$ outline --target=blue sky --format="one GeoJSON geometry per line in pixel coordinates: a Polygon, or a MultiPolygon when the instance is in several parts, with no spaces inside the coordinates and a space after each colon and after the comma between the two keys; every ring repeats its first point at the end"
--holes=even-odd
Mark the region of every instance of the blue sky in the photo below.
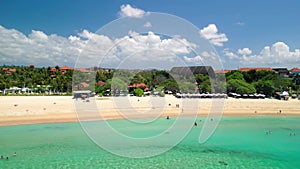
{"type": "MultiPolygon", "coordinates": [[[[255,0],[251,1],[235,0],[222,1],[212,0],[207,1],[191,0],[166,0],[128,1],[124,0],[92,1],[56,0],[49,1],[29,0],[24,1],[10,0],[0,0],[0,21],[2,41],[0,41],[0,50],[3,49],[0,53],[0,64],[13,64],[18,65],[22,64],[26,65],[31,62],[44,67],[46,63],[36,60],[47,59],[46,56],[26,56],[23,60],[18,58],[23,51],[16,54],[13,48],[13,35],[24,36],[31,40],[41,33],[46,36],[57,35],[56,40],[51,39],[56,42],[61,38],[67,39],[71,36],[78,36],[86,29],[90,34],[96,31],[103,26],[120,17],[122,13],[121,7],[129,4],[132,11],[141,10],[144,12],[159,12],[172,14],[187,20],[193,24],[201,30],[205,28],[212,29],[217,28],[216,35],[224,35],[228,39],[217,45],[213,45],[220,56],[225,68],[232,69],[239,67],[286,67],[290,68],[295,67],[300,67],[300,54],[298,50],[300,47],[300,25],[298,17],[300,16],[300,1],[294,0],[281,1],[277,0],[271,1],[268,0],[264,1],[255,0]]],[[[52,52],[50,49],[56,44],[44,42],[44,47],[40,50],[52,52]]],[[[63,65],[67,63],[67,59],[58,59],[53,63],[63,65]]],[[[16,50],[31,50],[28,46],[19,48],[16,50]]],[[[47,54],[47,57],[58,57],[63,55],[57,55],[47,54]]],[[[40,53],[35,46],[36,53],[40,53]]]]}

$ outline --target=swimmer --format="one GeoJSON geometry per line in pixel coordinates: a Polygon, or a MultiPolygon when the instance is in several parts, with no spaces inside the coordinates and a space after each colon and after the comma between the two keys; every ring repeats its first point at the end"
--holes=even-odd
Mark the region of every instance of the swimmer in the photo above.
{"type": "Polygon", "coordinates": [[[16,151],[15,153],[14,151],[13,156],[16,157],[17,155],[16,151]]]}
{"type": "Polygon", "coordinates": [[[1,155],[1,159],[4,159],[4,157],[5,156],[1,155]]]}
{"type": "Polygon", "coordinates": [[[195,121],[194,126],[197,126],[197,122],[196,123],[195,121]]]}
{"type": "Polygon", "coordinates": [[[169,120],[169,116],[167,116],[166,119],[169,120]]]}

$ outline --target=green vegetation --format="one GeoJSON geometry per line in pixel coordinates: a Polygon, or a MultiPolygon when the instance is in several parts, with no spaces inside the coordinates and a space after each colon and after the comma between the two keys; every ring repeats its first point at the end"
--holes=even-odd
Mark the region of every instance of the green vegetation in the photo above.
{"type": "MultiPolygon", "coordinates": [[[[147,70],[143,71],[137,70],[124,70],[98,69],[96,71],[85,73],[75,70],[61,71],[57,65],[55,71],[52,67],[35,68],[20,66],[0,66],[0,90],[8,89],[12,87],[25,88],[29,88],[32,93],[46,95],[50,93],[58,95],[62,93],[71,94],[72,88],[72,79],[74,88],[86,90],[91,90],[100,96],[119,94],[125,91],[134,94],[138,96],[142,96],[145,88],[139,87],[129,89],[128,86],[135,84],[145,84],[148,89],[146,89],[161,95],[167,91],[173,93],[181,92],[184,93],[194,93],[198,91],[200,93],[209,93],[226,91],[241,94],[247,94],[260,93],[269,96],[274,96],[275,92],[279,92],[286,90],[291,93],[299,93],[300,78],[299,74],[291,78],[282,77],[278,74],[271,71],[258,71],[252,70],[247,72],[233,71],[226,74],[226,83],[220,83],[213,78],[209,78],[208,75],[198,74],[194,75],[194,77],[182,77],[175,75],[171,75],[168,71],[160,70],[147,70]],[[88,79],[95,79],[95,82],[92,82],[88,79]]],[[[223,78],[220,76],[216,75],[216,78],[223,78]]]]}
{"type": "Polygon", "coordinates": [[[33,68],[22,66],[4,66],[0,67],[0,90],[9,89],[7,88],[14,87],[21,87],[19,88],[25,87],[33,89],[34,92],[39,93],[43,93],[50,90],[51,88],[51,91],[57,93],[55,92],[63,93],[61,92],[71,93],[72,89],[72,77],[73,71],[68,71],[64,74],[60,71],[52,72],[50,67],[46,68],[33,68]],[[9,72],[9,70],[3,70],[3,68],[14,69],[15,69],[15,72],[9,72]]]}
{"type": "Polygon", "coordinates": [[[139,97],[141,97],[143,95],[144,91],[140,88],[136,88],[134,91],[134,94],[139,97]]]}

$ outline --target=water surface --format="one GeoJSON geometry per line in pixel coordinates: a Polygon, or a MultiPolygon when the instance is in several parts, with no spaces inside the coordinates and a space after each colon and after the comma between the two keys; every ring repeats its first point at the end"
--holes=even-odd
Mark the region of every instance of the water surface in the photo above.
{"type": "MultiPolygon", "coordinates": [[[[135,159],[120,157],[105,151],[99,147],[90,140],[81,128],[79,123],[61,123],[8,126],[0,127],[0,155],[9,156],[9,160],[0,159],[0,168],[257,168],[300,168],[300,117],[272,116],[261,116],[259,117],[223,117],[218,128],[212,137],[205,144],[199,144],[198,139],[204,117],[199,117],[197,121],[199,125],[192,128],[190,132],[182,142],[169,151],[158,156],[141,159],[135,159]],[[11,155],[16,151],[17,157],[11,155]]],[[[142,137],[156,135],[163,128],[173,122],[173,117],[170,120],[162,119],[157,120],[152,124],[156,127],[140,127],[133,123],[131,125],[125,120],[111,120],[110,123],[114,126],[118,126],[121,131],[133,137],[142,137]]]]}

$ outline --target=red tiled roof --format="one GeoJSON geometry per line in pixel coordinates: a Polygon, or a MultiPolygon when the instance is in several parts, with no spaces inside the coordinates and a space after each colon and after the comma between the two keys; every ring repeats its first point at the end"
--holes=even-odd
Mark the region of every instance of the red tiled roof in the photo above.
{"type": "Polygon", "coordinates": [[[237,70],[244,72],[247,72],[251,70],[262,71],[260,70],[271,71],[275,71],[271,68],[241,68],[237,70]]]}
{"type": "Polygon", "coordinates": [[[217,74],[224,73],[225,74],[232,71],[233,70],[215,70],[214,72],[217,74]]]}
{"type": "Polygon", "coordinates": [[[101,86],[105,85],[106,83],[102,81],[98,81],[97,84],[101,86]]]}
{"type": "Polygon", "coordinates": [[[81,85],[86,88],[87,87],[89,87],[89,84],[85,82],[82,82],[81,85]]]}
{"type": "Polygon", "coordinates": [[[72,70],[74,69],[67,66],[63,66],[63,67],[58,68],[61,70],[72,70]]]}
{"type": "Polygon", "coordinates": [[[147,87],[146,84],[142,83],[136,84],[136,83],[127,87],[130,88],[143,88],[147,87]]]}
{"type": "Polygon", "coordinates": [[[89,70],[88,70],[84,68],[79,68],[78,70],[83,73],[89,73],[93,71],[89,70]]]}
{"type": "Polygon", "coordinates": [[[56,70],[57,69],[53,67],[49,69],[51,70],[49,71],[55,72],[56,70]]]}
{"type": "Polygon", "coordinates": [[[16,72],[16,69],[14,68],[10,68],[12,69],[7,70],[12,73],[12,72],[16,72]]]}
{"type": "Polygon", "coordinates": [[[299,72],[300,70],[299,68],[294,68],[289,71],[291,72],[299,72]]]}

